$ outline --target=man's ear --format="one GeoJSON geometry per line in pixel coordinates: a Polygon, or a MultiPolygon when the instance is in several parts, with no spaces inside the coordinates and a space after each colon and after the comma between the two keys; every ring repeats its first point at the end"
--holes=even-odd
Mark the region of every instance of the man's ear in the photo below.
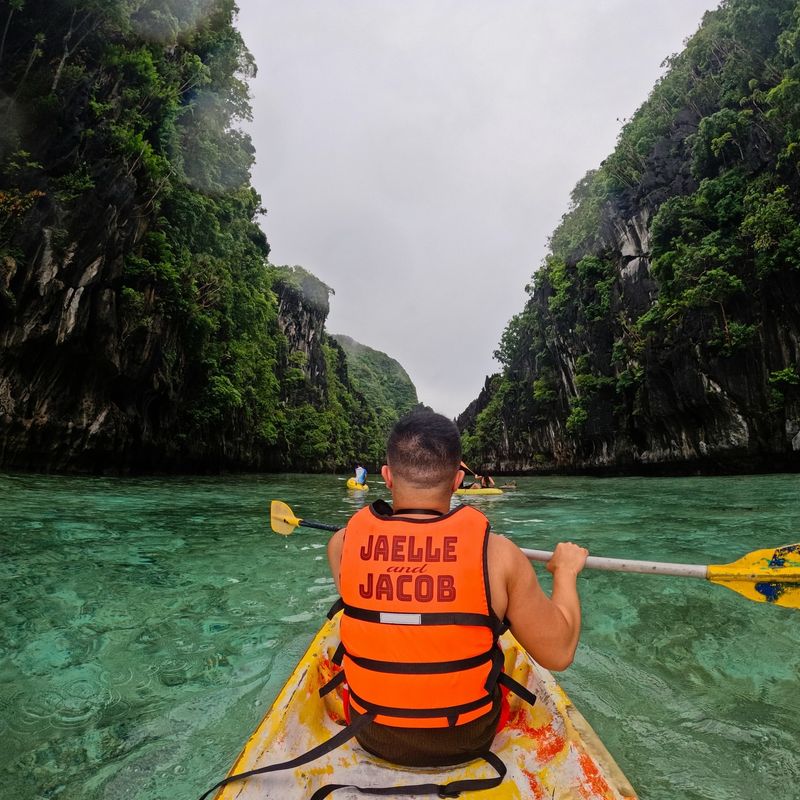
{"type": "Polygon", "coordinates": [[[466,475],[465,470],[459,469],[456,474],[453,486],[453,491],[459,488],[466,475]]]}
{"type": "Polygon", "coordinates": [[[381,474],[385,482],[387,489],[391,490],[393,485],[393,479],[391,471],[388,465],[383,465],[381,469],[381,474]]]}

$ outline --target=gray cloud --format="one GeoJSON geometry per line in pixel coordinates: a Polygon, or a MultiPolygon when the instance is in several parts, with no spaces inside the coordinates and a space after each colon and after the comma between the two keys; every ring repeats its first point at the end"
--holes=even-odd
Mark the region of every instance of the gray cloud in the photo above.
{"type": "Polygon", "coordinates": [[[253,181],[270,213],[263,222],[276,264],[302,264],[335,289],[328,327],[398,358],[416,384],[422,401],[454,417],[478,394],[486,375],[498,369],[491,355],[509,318],[524,307],[524,286],[546,252],[546,240],[565,211],[573,184],[612,151],[621,124],[644,100],[662,71],[660,64],[696,30],[704,12],[717,4],[703,0],[457,0],[340,0],[240,1],[239,26],[260,70],[252,84],[254,121],[250,129],[258,156],[253,181]]]}

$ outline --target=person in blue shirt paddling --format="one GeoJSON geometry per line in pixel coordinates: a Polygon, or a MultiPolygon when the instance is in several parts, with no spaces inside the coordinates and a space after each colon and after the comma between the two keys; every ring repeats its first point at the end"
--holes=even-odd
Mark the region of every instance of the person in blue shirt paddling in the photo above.
{"type": "Polygon", "coordinates": [[[355,479],[357,484],[362,485],[366,484],[367,476],[367,470],[359,463],[357,463],[355,469],[355,479]]]}

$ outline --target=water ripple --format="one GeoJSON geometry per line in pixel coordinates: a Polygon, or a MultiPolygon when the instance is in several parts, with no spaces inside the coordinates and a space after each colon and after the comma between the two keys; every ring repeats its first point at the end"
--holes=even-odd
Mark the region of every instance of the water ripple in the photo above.
{"type": "MultiPolygon", "coordinates": [[[[363,503],[387,494],[378,483],[368,499],[348,497],[340,482],[327,476],[129,479],[0,476],[0,725],[6,767],[3,792],[10,797],[57,797],[61,800],[153,800],[162,796],[193,797],[223,774],[308,644],[336,595],[325,558],[326,535],[306,531],[287,538],[271,536],[264,510],[270,497],[285,497],[302,516],[343,523],[363,503]]],[[[790,612],[752,603],[711,585],[650,576],[587,573],[580,578],[585,623],[575,663],[558,678],[646,800],[733,800],[760,796],[787,800],[788,776],[800,775],[800,701],[798,697],[800,633],[790,612]]],[[[473,503],[521,546],[550,549],[564,537],[587,543],[594,555],[723,564],[753,549],[789,539],[800,526],[800,475],[726,479],[518,479],[519,491],[473,503]]],[[[536,567],[543,586],[551,587],[550,574],[536,567]]]]}

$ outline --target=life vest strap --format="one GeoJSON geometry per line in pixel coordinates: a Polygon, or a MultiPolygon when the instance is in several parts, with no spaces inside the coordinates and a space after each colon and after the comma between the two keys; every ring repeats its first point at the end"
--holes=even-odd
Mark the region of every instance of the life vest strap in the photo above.
{"type": "Polygon", "coordinates": [[[343,670],[338,672],[327,682],[319,689],[319,696],[323,697],[345,681],[345,674],[343,670]]]}
{"type": "Polygon", "coordinates": [[[531,705],[535,704],[537,699],[536,695],[525,686],[502,671],[497,678],[497,684],[504,686],[509,690],[531,705]]]}
{"type": "Polygon", "coordinates": [[[504,665],[504,655],[501,648],[498,646],[491,651],[492,667],[486,679],[484,687],[487,692],[492,692],[497,684],[499,677],[503,671],[504,665]]]}
{"type": "Polygon", "coordinates": [[[367,725],[373,721],[375,715],[368,713],[359,717],[332,737],[303,754],[291,760],[244,772],[229,776],[219,782],[204,793],[198,800],[205,800],[212,792],[233,782],[246,779],[256,775],[291,769],[304,765],[334,750],[352,738],[367,725]]]}
{"type": "Polygon", "coordinates": [[[331,621],[336,615],[345,608],[344,602],[341,596],[336,600],[328,611],[326,616],[331,621]]]}
{"type": "Polygon", "coordinates": [[[337,647],[331,660],[332,663],[338,666],[341,666],[343,658],[346,652],[344,645],[344,643],[340,641],[337,647]]]}
{"type": "Polygon", "coordinates": [[[392,510],[392,514],[394,517],[406,515],[428,515],[438,517],[444,516],[444,514],[438,510],[426,509],[405,508],[403,509],[392,510]]]}
{"type": "Polygon", "coordinates": [[[436,784],[432,783],[389,787],[362,787],[351,784],[331,784],[321,787],[311,796],[310,800],[321,800],[337,790],[345,788],[369,795],[384,796],[412,796],[435,795],[441,798],[458,798],[461,792],[472,791],[481,791],[495,788],[501,784],[507,772],[506,764],[495,754],[487,750],[479,756],[489,764],[496,772],[497,776],[493,778],[474,778],[455,781],[445,784],[436,784]]]}
{"type": "Polygon", "coordinates": [[[476,700],[453,706],[434,708],[406,708],[386,706],[366,701],[359,697],[350,686],[350,699],[363,708],[370,714],[376,714],[406,719],[428,719],[440,717],[457,720],[459,715],[478,709],[495,701],[493,694],[488,694],[476,700]]]}
{"type": "Polygon", "coordinates": [[[487,627],[492,631],[496,631],[498,627],[496,619],[491,615],[465,612],[429,613],[382,612],[358,607],[343,603],[344,615],[362,621],[386,624],[434,626],[453,625],[487,627]]]}
{"type": "Polygon", "coordinates": [[[363,668],[379,672],[402,674],[441,674],[471,669],[494,659],[495,647],[488,651],[473,657],[463,659],[434,662],[402,662],[384,661],[355,656],[346,652],[347,657],[357,665],[363,668]]]}

